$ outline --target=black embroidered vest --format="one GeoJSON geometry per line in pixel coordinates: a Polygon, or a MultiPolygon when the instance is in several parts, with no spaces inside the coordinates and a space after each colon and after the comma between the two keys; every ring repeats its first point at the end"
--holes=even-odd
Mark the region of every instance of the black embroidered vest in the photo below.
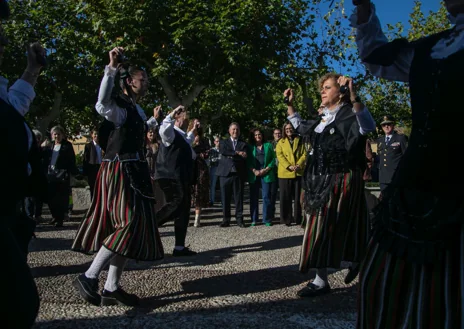
{"type": "MultiPolygon", "coordinates": [[[[144,160],[144,149],[146,128],[146,124],[140,116],[135,105],[124,95],[121,95],[116,98],[116,102],[119,107],[125,109],[127,113],[126,121],[121,125],[123,126],[110,128],[107,133],[108,135],[104,159],[112,161],[118,157],[121,161],[133,159],[144,160]]],[[[103,140],[107,139],[103,135],[103,140]]]]}

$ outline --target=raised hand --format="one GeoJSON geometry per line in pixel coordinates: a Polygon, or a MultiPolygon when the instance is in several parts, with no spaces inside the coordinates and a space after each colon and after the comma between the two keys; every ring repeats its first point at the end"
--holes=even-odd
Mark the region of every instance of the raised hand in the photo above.
{"type": "Polygon", "coordinates": [[[284,97],[288,97],[289,103],[288,101],[288,105],[291,105],[293,101],[294,97],[293,89],[289,88],[284,91],[284,97]]]}
{"type": "Polygon", "coordinates": [[[116,69],[119,63],[118,58],[118,56],[122,55],[124,48],[120,47],[114,47],[109,53],[109,57],[110,61],[109,66],[116,69]]]}
{"type": "Polygon", "coordinates": [[[180,105],[172,111],[169,115],[172,117],[170,118],[177,120],[180,116],[185,111],[185,107],[181,105],[180,105]]]}
{"type": "Polygon", "coordinates": [[[162,112],[161,105],[157,106],[156,106],[153,111],[153,117],[156,119],[158,119],[161,115],[162,112]]]}
{"type": "Polygon", "coordinates": [[[27,47],[27,70],[30,72],[35,73],[39,73],[40,69],[46,64],[45,60],[46,52],[45,50],[40,43],[36,42],[35,43],[29,44],[27,47]]]}

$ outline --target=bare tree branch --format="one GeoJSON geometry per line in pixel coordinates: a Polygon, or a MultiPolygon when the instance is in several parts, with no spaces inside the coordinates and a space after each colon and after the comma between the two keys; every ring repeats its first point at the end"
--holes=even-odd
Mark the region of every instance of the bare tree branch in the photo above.
{"type": "Polygon", "coordinates": [[[182,105],[188,107],[192,104],[195,99],[206,87],[206,86],[201,85],[197,85],[192,88],[192,89],[182,100],[182,105]]]}
{"type": "Polygon", "coordinates": [[[168,98],[169,105],[173,108],[174,108],[182,104],[182,100],[178,97],[176,92],[174,88],[169,82],[167,77],[159,77],[158,80],[160,83],[165,93],[168,98]]]}
{"type": "Polygon", "coordinates": [[[37,121],[37,129],[43,134],[45,134],[51,122],[59,116],[61,107],[62,99],[62,93],[57,89],[55,89],[54,96],[54,102],[50,112],[45,116],[37,121]]]}

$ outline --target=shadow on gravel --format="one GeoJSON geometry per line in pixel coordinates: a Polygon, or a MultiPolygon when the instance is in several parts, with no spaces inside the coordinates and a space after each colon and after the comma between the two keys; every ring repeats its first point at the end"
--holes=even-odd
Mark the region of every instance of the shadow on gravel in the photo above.
{"type": "Polygon", "coordinates": [[[37,278],[62,275],[75,274],[79,274],[84,272],[90,267],[91,261],[83,264],[71,265],[61,266],[63,265],[43,266],[39,267],[31,268],[32,277],[37,278]]]}
{"type": "MultiPolygon", "coordinates": [[[[36,232],[40,232],[59,231],[77,231],[78,227],[78,224],[69,224],[69,221],[66,221],[63,227],[55,227],[54,225],[48,224],[47,223],[47,222],[42,223],[36,227],[36,232]]],[[[41,238],[38,239],[41,240],[41,238]]]]}
{"type": "Polygon", "coordinates": [[[210,250],[198,253],[198,255],[191,257],[173,257],[167,254],[163,262],[163,267],[166,268],[173,267],[192,266],[209,265],[221,263],[230,258],[231,258],[240,253],[266,251],[290,248],[301,245],[302,238],[299,236],[291,236],[253,244],[234,246],[218,249],[210,250]],[[172,266],[167,265],[172,263],[172,266]]]}
{"type": "Polygon", "coordinates": [[[40,237],[35,239],[32,239],[29,248],[30,252],[53,251],[70,250],[72,245],[73,241],[69,239],[53,238],[46,238],[40,237]]]}
{"type": "Polygon", "coordinates": [[[141,307],[135,311],[140,312],[150,312],[154,309],[183,301],[190,301],[202,299],[211,299],[216,304],[225,304],[229,310],[243,310],[247,312],[262,311],[269,308],[272,303],[282,312],[284,308],[291,312],[300,309],[304,312],[315,301],[331,306],[335,312],[340,306],[346,309],[356,305],[353,299],[357,291],[357,286],[333,289],[331,294],[311,299],[302,299],[295,296],[294,299],[261,303],[256,303],[256,299],[251,298],[249,294],[263,293],[295,286],[295,291],[304,285],[314,274],[308,275],[299,273],[296,266],[285,266],[276,268],[223,275],[184,282],[182,284],[183,291],[175,293],[141,299],[141,307]]]}

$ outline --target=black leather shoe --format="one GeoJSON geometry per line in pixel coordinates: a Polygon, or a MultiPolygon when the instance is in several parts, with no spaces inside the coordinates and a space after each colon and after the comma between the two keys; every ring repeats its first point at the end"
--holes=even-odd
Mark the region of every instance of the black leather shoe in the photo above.
{"type": "Polygon", "coordinates": [[[230,227],[230,223],[224,222],[219,225],[221,227],[230,227]]]}
{"type": "Polygon", "coordinates": [[[56,222],[55,222],[54,226],[57,227],[63,227],[63,222],[62,221],[58,221],[56,222]]]}
{"type": "Polygon", "coordinates": [[[82,298],[91,304],[99,306],[101,301],[101,297],[98,293],[98,279],[91,279],[86,277],[85,274],[81,274],[73,281],[73,285],[77,288],[82,298]]]}
{"type": "Polygon", "coordinates": [[[173,252],[173,256],[175,257],[192,256],[197,255],[197,252],[191,250],[187,247],[185,247],[181,250],[174,249],[173,252]]]}
{"type": "Polygon", "coordinates": [[[349,267],[349,271],[344,280],[345,285],[346,284],[350,284],[357,276],[359,272],[360,268],[360,264],[359,263],[352,267],[349,267]]]}
{"type": "Polygon", "coordinates": [[[118,305],[127,306],[139,306],[139,299],[136,295],[130,294],[126,292],[123,289],[119,288],[116,291],[112,292],[105,290],[102,291],[101,301],[101,305],[104,306],[118,305]]]}
{"type": "Polygon", "coordinates": [[[309,298],[324,295],[330,293],[331,289],[329,285],[328,284],[325,286],[321,288],[322,287],[317,286],[310,282],[307,286],[298,291],[297,294],[300,297],[305,298],[309,298]]]}
{"type": "Polygon", "coordinates": [[[237,223],[237,226],[242,228],[246,228],[247,227],[244,223],[240,222],[241,223],[237,223]]]}

